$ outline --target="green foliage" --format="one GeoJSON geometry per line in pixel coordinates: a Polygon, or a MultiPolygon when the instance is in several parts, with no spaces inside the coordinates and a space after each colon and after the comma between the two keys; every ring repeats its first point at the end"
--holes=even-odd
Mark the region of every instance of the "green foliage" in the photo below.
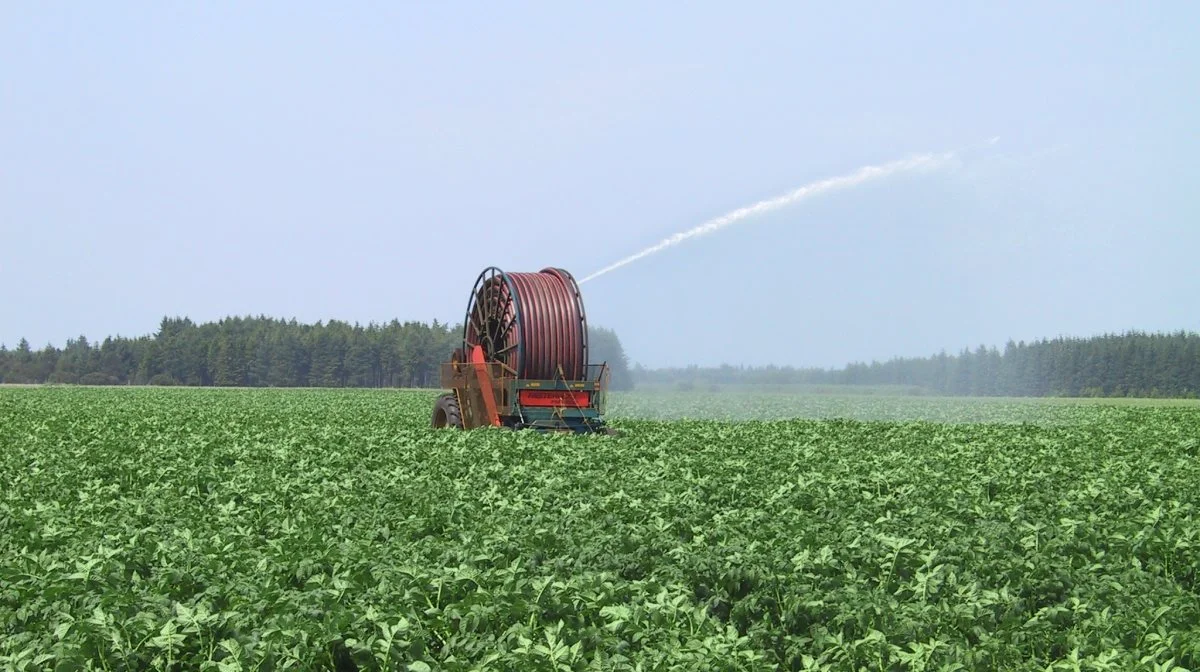
{"type": "Polygon", "coordinates": [[[7,388],[0,398],[0,669],[87,669],[696,670],[1068,670],[1174,670],[1200,667],[1200,607],[1195,576],[1200,563],[1200,411],[1166,406],[1062,404],[1049,422],[935,424],[921,421],[787,420],[749,422],[616,420],[625,437],[544,435],[493,430],[466,432],[426,428],[434,393],[405,391],[7,388]]]}
{"type": "Polygon", "coordinates": [[[1108,398],[1103,399],[1053,398],[938,397],[924,395],[887,395],[873,388],[865,394],[858,393],[859,388],[802,388],[799,393],[786,386],[761,388],[750,386],[732,386],[714,391],[693,388],[666,390],[642,386],[637,391],[611,395],[608,407],[609,416],[653,420],[680,420],[699,419],[729,421],[809,419],[846,419],[951,423],[986,423],[1056,425],[1073,425],[1090,418],[1104,406],[1139,408],[1168,406],[1200,410],[1200,401],[1187,399],[1108,398]]]}
{"type": "Polygon", "coordinates": [[[633,389],[633,382],[629,366],[629,362],[619,338],[615,331],[601,327],[591,326],[589,330],[588,341],[588,359],[590,363],[607,363],[611,372],[611,389],[621,391],[633,389]]]}
{"type": "Polygon", "coordinates": [[[814,368],[721,366],[706,368],[695,367],[651,370],[634,368],[634,381],[651,387],[710,384],[796,385],[910,386],[931,394],[987,396],[1047,396],[1195,398],[1200,394],[1200,333],[1180,331],[1172,333],[1141,333],[1108,334],[1089,338],[1060,338],[1007,344],[1003,351],[982,346],[953,355],[942,353],[931,357],[897,358],[884,362],[854,363],[836,370],[814,368]]]}
{"type": "MultiPolygon", "coordinates": [[[[105,339],[102,343],[90,344],[84,336],[70,340],[63,351],[49,345],[35,354],[23,338],[15,353],[0,347],[0,383],[46,383],[131,384],[248,387],[431,387],[440,383],[439,367],[462,342],[461,328],[443,324],[395,321],[385,324],[353,325],[335,320],[309,325],[263,317],[238,317],[197,325],[187,318],[164,318],[154,337],[105,339]]],[[[594,326],[590,333],[591,363],[610,362],[613,389],[629,389],[632,385],[625,355],[615,332],[594,326]]]]}
{"type": "Polygon", "coordinates": [[[79,380],[79,384],[86,385],[115,385],[119,384],[119,380],[112,375],[97,371],[82,375],[79,380]]]}

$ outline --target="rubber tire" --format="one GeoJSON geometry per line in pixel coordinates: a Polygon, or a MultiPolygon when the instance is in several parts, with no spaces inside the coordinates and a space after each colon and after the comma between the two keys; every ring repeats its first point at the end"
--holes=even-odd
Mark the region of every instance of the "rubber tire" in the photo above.
{"type": "Polygon", "coordinates": [[[432,426],[435,428],[448,427],[463,429],[463,424],[461,411],[455,394],[451,393],[440,396],[435,404],[432,416],[432,426]]]}

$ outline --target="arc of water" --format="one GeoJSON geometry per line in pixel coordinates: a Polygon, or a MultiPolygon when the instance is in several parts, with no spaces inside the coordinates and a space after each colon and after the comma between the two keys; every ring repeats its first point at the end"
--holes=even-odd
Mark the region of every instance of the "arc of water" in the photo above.
{"type": "Polygon", "coordinates": [[[673,235],[645,249],[598,270],[578,282],[582,284],[629,264],[682,243],[689,239],[713,233],[753,216],[779,209],[816,196],[837,190],[851,188],[902,172],[935,169],[952,159],[957,152],[952,151],[939,154],[921,154],[883,164],[866,166],[848,174],[816,181],[779,196],[761,201],[735,210],[705,222],[693,228],[673,235]]]}

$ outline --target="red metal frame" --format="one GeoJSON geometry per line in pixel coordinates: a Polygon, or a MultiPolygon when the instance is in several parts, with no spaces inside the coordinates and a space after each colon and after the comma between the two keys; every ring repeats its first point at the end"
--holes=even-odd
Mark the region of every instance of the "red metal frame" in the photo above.
{"type": "Polygon", "coordinates": [[[522,406],[537,407],[588,407],[590,403],[590,393],[582,390],[543,390],[523,389],[518,392],[518,401],[522,406]]]}
{"type": "Polygon", "coordinates": [[[474,368],[477,379],[479,383],[482,397],[489,422],[493,427],[500,427],[501,423],[497,409],[492,382],[487,369],[487,362],[482,345],[476,345],[471,351],[471,362],[474,368]]]}

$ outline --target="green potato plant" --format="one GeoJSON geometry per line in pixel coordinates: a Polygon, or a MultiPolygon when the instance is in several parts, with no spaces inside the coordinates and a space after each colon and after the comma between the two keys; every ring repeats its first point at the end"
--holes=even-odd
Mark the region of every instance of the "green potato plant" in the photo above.
{"type": "Polygon", "coordinates": [[[757,420],[660,420],[613,414],[623,436],[564,436],[486,429],[470,432],[428,428],[433,394],[421,391],[0,388],[0,670],[637,670],[1183,670],[1200,668],[1200,606],[1195,575],[1200,563],[1200,411],[1185,407],[1081,404],[1049,410],[1051,422],[1028,422],[1026,408],[990,408],[988,422],[935,422],[928,419],[828,417],[757,420]]]}

